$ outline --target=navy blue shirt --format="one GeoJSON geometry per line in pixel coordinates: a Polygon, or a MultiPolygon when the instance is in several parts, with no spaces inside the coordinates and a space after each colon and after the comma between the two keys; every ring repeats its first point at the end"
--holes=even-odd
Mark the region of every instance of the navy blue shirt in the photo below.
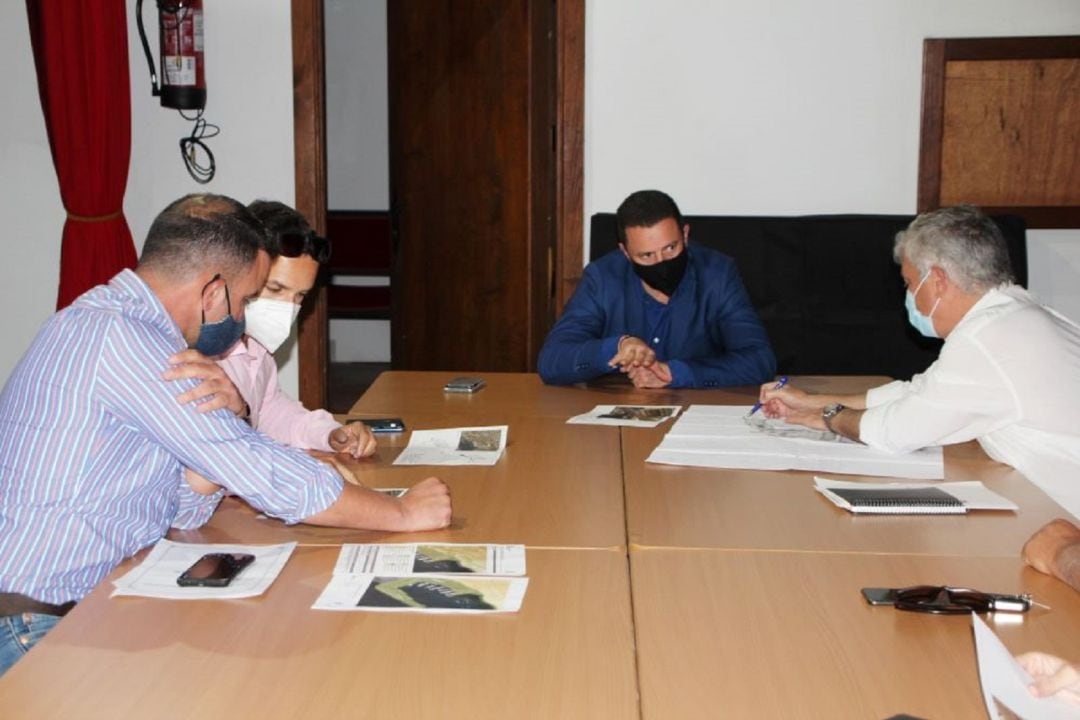
{"type": "Polygon", "coordinates": [[[629,260],[617,249],[589,264],[575,293],[545,341],[539,357],[539,373],[546,384],[569,384],[586,381],[613,371],[606,363],[616,352],[619,338],[627,334],[646,341],[660,360],[669,364],[673,378],[671,387],[714,387],[761,384],[775,376],[776,361],[764,330],[738,274],[734,260],[712,249],[690,244],[684,251],[690,253],[686,273],[666,306],[647,295],[629,260]]]}

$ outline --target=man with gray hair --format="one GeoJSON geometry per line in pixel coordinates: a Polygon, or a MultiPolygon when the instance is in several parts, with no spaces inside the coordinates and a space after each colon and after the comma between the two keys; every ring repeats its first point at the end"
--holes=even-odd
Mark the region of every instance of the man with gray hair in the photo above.
{"type": "Polygon", "coordinates": [[[997,226],[974,206],[957,206],[920,215],[896,238],[894,254],[907,288],[906,303],[910,323],[924,335],[946,339],[939,357],[927,370],[908,381],[891,382],[860,395],[809,394],[789,385],[778,390],[771,384],[763,385],[760,395],[766,416],[818,429],[826,429],[884,451],[897,453],[977,439],[991,458],[1014,466],[1074,515],[1080,517],[1080,426],[1075,415],[1080,403],[1080,326],[1040,303],[1014,281],[1006,245],[997,226]]]}

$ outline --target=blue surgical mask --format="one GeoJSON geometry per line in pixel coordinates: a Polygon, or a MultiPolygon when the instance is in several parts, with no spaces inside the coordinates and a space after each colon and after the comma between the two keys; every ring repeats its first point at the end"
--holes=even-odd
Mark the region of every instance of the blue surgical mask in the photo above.
{"type": "Polygon", "coordinates": [[[935,302],[928,315],[922,314],[918,309],[915,302],[915,297],[931,273],[927,271],[914,291],[907,291],[905,301],[905,305],[908,315],[909,323],[921,334],[926,337],[935,338],[939,337],[931,319],[940,301],[940,296],[935,302]]]}
{"type": "MultiPolygon", "coordinates": [[[[207,323],[205,319],[205,309],[202,314],[202,322],[199,335],[193,347],[207,357],[215,357],[223,354],[239,341],[245,330],[245,323],[243,319],[238,321],[231,314],[231,302],[227,285],[225,289],[227,305],[227,314],[221,321],[207,323]]],[[[211,283],[221,276],[215,276],[211,283]]]]}

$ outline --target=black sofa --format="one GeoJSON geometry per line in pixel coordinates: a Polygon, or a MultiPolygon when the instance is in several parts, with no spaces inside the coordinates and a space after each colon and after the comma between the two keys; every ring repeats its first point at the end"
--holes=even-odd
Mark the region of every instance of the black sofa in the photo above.
{"type": "MultiPolygon", "coordinates": [[[[937,357],[942,341],[921,337],[907,322],[902,278],[891,254],[896,233],[907,226],[914,216],[898,215],[823,215],[792,217],[687,216],[691,242],[712,247],[734,258],[776,353],[780,374],[881,375],[905,379],[925,369],[937,357]]],[[[1026,227],[1021,217],[998,216],[994,218],[1005,234],[1018,283],[1027,284],[1026,227]]],[[[598,213],[591,218],[590,259],[595,259],[617,247],[614,213],[598,213]]]]}

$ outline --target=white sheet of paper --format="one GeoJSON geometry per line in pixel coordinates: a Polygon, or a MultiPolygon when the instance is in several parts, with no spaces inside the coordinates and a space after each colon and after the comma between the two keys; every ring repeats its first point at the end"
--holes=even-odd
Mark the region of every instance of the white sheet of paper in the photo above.
{"type": "Polygon", "coordinates": [[[845,507],[843,499],[823,491],[831,488],[872,490],[873,489],[903,489],[929,487],[934,487],[942,490],[961,500],[969,510],[983,510],[1018,511],[1018,505],[1001,495],[990,490],[982,483],[978,481],[939,482],[929,483],[872,483],[845,481],[814,476],[815,489],[839,507],[845,507]]]}
{"type": "Polygon", "coordinates": [[[906,454],[894,455],[871,449],[859,443],[815,440],[769,434],[751,427],[743,419],[751,406],[715,406],[693,405],[682,414],[646,461],[654,463],[716,468],[775,470],[804,470],[863,475],[901,477],[927,480],[944,478],[943,454],[941,448],[929,448],[906,454]]]}
{"type": "Polygon", "coordinates": [[[681,406],[659,405],[598,405],[591,411],[568,419],[566,424],[583,424],[653,428],[669,419],[676,417],[681,410],[681,406]],[[662,416],[653,418],[649,416],[654,414],[662,416]]]}
{"type": "Polygon", "coordinates": [[[335,574],[312,608],[323,610],[393,612],[463,613],[517,612],[520,608],[529,582],[527,577],[490,577],[434,575],[415,575],[403,577],[391,577],[368,574],[335,574]]]}
{"type": "Polygon", "coordinates": [[[525,545],[460,544],[454,543],[409,543],[405,544],[343,544],[333,574],[369,574],[388,575],[433,574],[471,574],[495,576],[522,576],[526,573],[525,545]],[[461,569],[448,569],[456,565],[461,569]]]}
{"type": "Polygon", "coordinates": [[[393,465],[494,465],[500,458],[506,445],[508,426],[475,427],[413,431],[407,447],[394,461],[393,465]]]}
{"type": "Polygon", "coordinates": [[[264,593],[280,573],[296,546],[296,542],[272,545],[208,544],[178,543],[162,538],[141,563],[113,582],[115,588],[111,596],[137,596],[170,599],[223,599],[253,597],[264,593]],[[177,578],[201,557],[209,553],[248,553],[255,556],[255,560],[240,572],[227,587],[183,587],[177,584],[177,578]]]}
{"type": "Polygon", "coordinates": [[[983,695],[989,717],[993,720],[1003,720],[996,706],[995,698],[1023,720],[1080,720],[1080,707],[1071,706],[1056,698],[1036,698],[1027,690],[1032,679],[1015,660],[997,636],[978,615],[972,613],[972,619],[978,668],[983,695]]]}

